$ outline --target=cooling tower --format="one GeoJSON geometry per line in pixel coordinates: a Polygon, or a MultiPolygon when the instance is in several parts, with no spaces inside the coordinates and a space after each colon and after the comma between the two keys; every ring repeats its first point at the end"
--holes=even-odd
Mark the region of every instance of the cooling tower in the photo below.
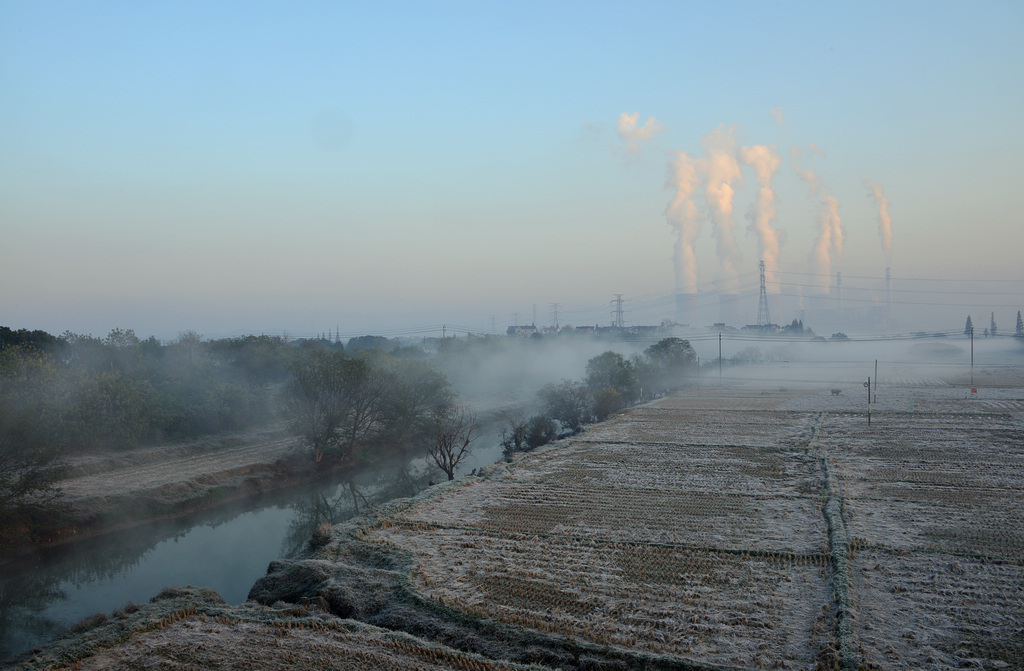
{"type": "Polygon", "coordinates": [[[738,294],[719,294],[719,322],[736,327],[742,325],[740,305],[740,299],[738,294]]]}
{"type": "Polygon", "coordinates": [[[697,296],[693,294],[676,293],[675,296],[676,309],[675,320],[677,324],[689,326],[695,322],[694,310],[697,296]]]}

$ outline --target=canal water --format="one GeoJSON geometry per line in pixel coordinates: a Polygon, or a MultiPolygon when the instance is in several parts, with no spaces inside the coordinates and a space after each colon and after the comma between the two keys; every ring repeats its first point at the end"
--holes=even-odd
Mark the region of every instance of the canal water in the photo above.
{"type": "MultiPolygon", "coordinates": [[[[145,603],[165,587],[191,585],[214,588],[230,605],[244,602],[253,583],[265,573],[271,560],[295,555],[303,549],[314,530],[322,522],[339,523],[358,514],[371,505],[396,498],[412,496],[447,477],[423,456],[379,465],[324,481],[248,499],[231,507],[153,523],[36,552],[2,565],[0,576],[0,662],[45,644],[80,620],[96,613],[109,614],[130,602],[145,603]]],[[[489,465],[501,458],[501,446],[485,433],[456,475],[489,465]]]]}

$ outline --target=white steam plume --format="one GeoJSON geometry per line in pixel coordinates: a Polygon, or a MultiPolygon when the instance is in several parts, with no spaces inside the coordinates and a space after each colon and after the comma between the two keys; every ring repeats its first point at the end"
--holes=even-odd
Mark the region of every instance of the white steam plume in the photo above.
{"type": "Polygon", "coordinates": [[[827,192],[823,195],[819,210],[817,223],[818,230],[811,256],[812,271],[820,276],[819,281],[823,289],[827,290],[830,282],[831,270],[831,264],[834,257],[837,261],[841,258],[843,245],[843,233],[842,222],[838,212],[839,204],[835,197],[827,192]]]}
{"type": "Polygon", "coordinates": [[[705,188],[705,193],[712,220],[714,222],[718,253],[722,266],[725,292],[730,293],[738,293],[738,279],[737,266],[741,256],[734,235],[733,205],[732,201],[734,193],[732,183],[741,178],[741,172],[736,156],[734,127],[720,126],[703,137],[702,142],[707,153],[707,182],[705,188]]]}
{"type": "MultiPolygon", "coordinates": [[[[818,230],[810,256],[812,271],[819,276],[819,288],[827,292],[830,282],[832,262],[841,258],[843,249],[844,236],[838,201],[831,193],[817,173],[810,169],[804,169],[799,162],[804,152],[798,147],[793,145],[790,150],[793,168],[799,177],[807,184],[811,197],[817,197],[820,193],[822,198],[819,207],[816,225],[818,230]]],[[[807,151],[825,157],[825,150],[810,142],[807,151]]]]}
{"type": "Polygon", "coordinates": [[[669,162],[669,177],[665,188],[675,188],[675,193],[665,212],[669,224],[675,229],[677,237],[674,258],[676,293],[697,294],[697,266],[694,245],[699,233],[701,217],[692,198],[700,182],[702,173],[706,168],[706,161],[702,159],[695,159],[681,151],[673,151],[674,158],[669,162]]]}
{"type": "Polygon", "coordinates": [[[655,117],[648,117],[643,125],[639,125],[640,113],[622,113],[617,122],[617,133],[624,146],[627,155],[642,153],[641,144],[648,142],[665,128],[655,117]]]}
{"type": "Polygon", "coordinates": [[[891,267],[892,239],[892,225],[891,216],[889,213],[889,201],[882,187],[878,184],[869,179],[865,179],[864,183],[877,203],[878,211],[879,230],[887,267],[891,267]]]}
{"type": "Polygon", "coordinates": [[[775,288],[775,273],[778,267],[780,247],[780,233],[771,226],[776,216],[775,196],[771,186],[772,179],[781,164],[781,157],[776,148],[764,145],[740,147],[739,155],[742,162],[754,168],[759,186],[757,197],[748,216],[751,222],[751,229],[757,234],[761,260],[765,261],[766,278],[775,288]]]}

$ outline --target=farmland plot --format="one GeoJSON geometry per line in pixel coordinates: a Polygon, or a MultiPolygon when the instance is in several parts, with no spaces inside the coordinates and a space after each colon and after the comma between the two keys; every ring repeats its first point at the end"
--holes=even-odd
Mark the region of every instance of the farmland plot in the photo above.
{"type": "Polygon", "coordinates": [[[861,418],[833,416],[823,421],[822,438],[842,448],[831,450],[833,469],[842,482],[847,527],[851,542],[851,593],[857,613],[854,634],[864,652],[864,662],[883,666],[938,667],[971,665],[980,668],[1020,668],[1024,655],[1024,432],[1019,417],[973,413],[930,415],[916,412],[879,417],[871,430],[861,418]]]}
{"type": "Polygon", "coordinates": [[[513,464],[496,466],[486,481],[468,481],[425,503],[400,512],[366,537],[403,548],[415,557],[414,583],[426,596],[484,618],[594,643],[722,665],[809,667],[830,644],[832,627],[830,573],[822,471],[806,447],[811,419],[799,413],[692,411],[675,401],[642,408],[513,464]]]}
{"type": "Polygon", "coordinates": [[[469,480],[391,516],[387,524],[366,531],[366,539],[403,548],[414,557],[413,584],[424,596],[482,618],[568,638],[704,663],[750,667],[802,668],[838,664],[883,668],[975,665],[994,668],[1016,667],[1024,656],[1024,497],[1024,431],[1018,417],[985,413],[980,405],[951,417],[907,406],[935,390],[888,388],[887,412],[876,414],[872,426],[847,398],[837,408],[818,390],[781,394],[771,402],[749,391],[709,399],[686,393],[639,408],[516,462],[498,465],[482,480],[469,480]]]}

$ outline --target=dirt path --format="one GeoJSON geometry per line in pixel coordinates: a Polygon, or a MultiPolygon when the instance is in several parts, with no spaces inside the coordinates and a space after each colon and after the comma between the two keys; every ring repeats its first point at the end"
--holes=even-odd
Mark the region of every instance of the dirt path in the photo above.
{"type": "Polygon", "coordinates": [[[236,474],[246,470],[271,465],[301,447],[296,439],[277,428],[271,431],[252,432],[203,443],[156,447],[133,451],[81,458],[71,462],[71,477],[59,483],[68,502],[84,499],[147,491],[170,484],[231,473],[236,474]]]}

